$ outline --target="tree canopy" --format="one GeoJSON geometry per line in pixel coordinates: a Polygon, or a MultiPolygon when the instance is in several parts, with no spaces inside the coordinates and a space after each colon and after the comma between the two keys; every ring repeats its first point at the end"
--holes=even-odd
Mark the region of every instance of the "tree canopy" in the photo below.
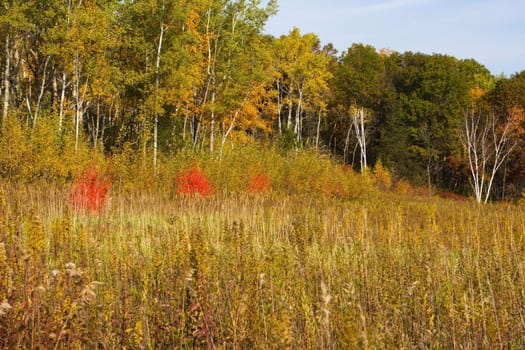
{"type": "MultiPolygon", "coordinates": [[[[338,55],[331,44],[323,46],[315,33],[302,33],[296,28],[277,38],[264,34],[265,22],[278,11],[276,1],[246,0],[76,0],[28,1],[0,0],[1,139],[4,145],[17,132],[32,134],[46,132],[56,143],[56,152],[78,154],[85,146],[109,156],[128,148],[140,154],[141,164],[155,174],[158,157],[182,150],[205,150],[219,158],[225,148],[259,140],[295,147],[313,146],[357,167],[357,150],[373,163],[380,160],[396,177],[465,194],[469,192],[468,159],[463,141],[465,115],[482,114],[494,119],[496,133],[511,120],[514,124],[511,143],[516,145],[495,178],[494,198],[518,197],[525,186],[523,120],[525,112],[525,71],[508,77],[495,77],[483,66],[472,59],[465,60],[445,55],[408,52],[401,53],[357,43],[338,55]],[[359,115],[360,127],[355,126],[359,115]]],[[[2,175],[13,173],[10,166],[4,154],[2,175]]],[[[30,135],[28,148],[38,139],[30,135]]]]}

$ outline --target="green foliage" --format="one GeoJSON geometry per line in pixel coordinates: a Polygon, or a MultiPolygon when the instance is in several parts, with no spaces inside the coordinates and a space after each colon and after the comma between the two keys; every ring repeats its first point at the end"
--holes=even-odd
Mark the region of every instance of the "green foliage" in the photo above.
{"type": "Polygon", "coordinates": [[[461,154],[460,136],[465,109],[472,105],[472,90],[488,85],[480,79],[485,74],[489,75],[485,68],[471,61],[462,61],[449,56],[439,55],[428,55],[408,52],[403,54],[393,54],[388,59],[387,69],[394,92],[386,96],[385,116],[379,126],[380,136],[378,153],[387,165],[398,175],[423,184],[430,175],[432,182],[445,186],[449,185],[446,178],[441,175],[442,164],[440,160],[452,155],[461,154]]]}
{"type": "Polygon", "coordinates": [[[368,45],[358,44],[354,44],[341,56],[341,63],[338,67],[337,73],[334,79],[335,86],[338,90],[338,101],[345,106],[356,106],[373,109],[377,110],[382,96],[385,83],[386,74],[384,62],[384,57],[379,54],[374,47],[368,45]]]}
{"type": "Polygon", "coordinates": [[[525,187],[524,169],[525,169],[524,159],[525,145],[524,141],[525,111],[525,71],[513,75],[507,79],[501,79],[496,82],[494,88],[484,95],[482,100],[484,108],[493,108],[487,112],[492,114],[503,123],[509,120],[515,120],[511,127],[515,128],[512,140],[516,145],[506,165],[505,177],[497,179],[496,194],[498,198],[520,198],[521,193],[525,187]]]}

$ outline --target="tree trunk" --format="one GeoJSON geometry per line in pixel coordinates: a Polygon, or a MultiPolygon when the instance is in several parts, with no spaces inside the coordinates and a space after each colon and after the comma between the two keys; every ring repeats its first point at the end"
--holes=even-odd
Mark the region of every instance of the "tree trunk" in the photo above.
{"type": "Polygon", "coordinates": [[[225,145],[225,143],[230,133],[232,132],[235,125],[236,120],[240,111],[241,110],[237,110],[228,129],[227,130],[223,135],[221,143],[220,154],[220,159],[222,159],[223,150],[225,145]]]}
{"type": "Polygon", "coordinates": [[[467,153],[471,175],[470,182],[474,192],[477,202],[482,202],[487,203],[490,198],[492,188],[496,173],[517,144],[510,139],[513,127],[513,121],[509,120],[497,130],[496,122],[494,116],[490,117],[485,117],[472,115],[467,111],[465,114],[465,127],[462,140],[467,153]]]}
{"type": "Polygon", "coordinates": [[[282,125],[281,114],[282,108],[281,97],[280,84],[278,80],[277,83],[277,103],[278,121],[278,131],[280,136],[282,133],[282,125]]]}
{"type": "Polygon", "coordinates": [[[39,93],[36,104],[35,108],[35,112],[33,122],[33,128],[35,128],[39,114],[41,102],[45,91],[46,78],[47,72],[47,67],[51,56],[48,56],[45,61],[43,75],[39,93]]]}
{"type": "Polygon", "coordinates": [[[23,101],[15,99],[18,96],[22,96],[25,94],[22,90],[22,82],[26,78],[25,73],[26,75],[26,69],[21,69],[22,67],[20,56],[20,51],[19,47],[20,43],[14,40],[12,43],[14,51],[13,54],[13,60],[11,66],[16,68],[16,74],[13,74],[14,82],[14,86],[11,86],[13,92],[13,102],[15,102],[15,106],[19,106],[23,101]]]}
{"type": "Polygon", "coordinates": [[[296,115],[295,122],[294,132],[296,136],[296,141],[299,142],[301,141],[301,130],[302,132],[301,122],[302,104],[303,94],[302,90],[299,90],[299,99],[296,111],[296,115]]]}
{"type": "Polygon", "coordinates": [[[361,108],[360,115],[361,136],[362,140],[362,157],[363,161],[362,166],[363,164],[363,168],[366,172],[367,166],[367,151],[366,138],[365,127],[364,116],[364,112],[361,108]]]}
{"type": "Polygon", "coordinates": [[[344,149],[343,156],[343,161],[346,165],[347,159],[347,157],[349,146],[351,131],[353,126],[351,124],[348,128],[347,134],[346,136],[344,149]]]}
{"type": "Polygon", "coordinates": [[[197,115],[194,114],[192,118],[191,125],[191,132],[193,148],[195,148],[198,142],[199,124],[199,120],[197,116],[197,115]]]}
{"type": "Polygon", "coordinates": [[[162,21],[160,30],[159,43],[157,50],[156,64],[155,79],[155,100],[154,123],[153,146],[153,166],[154,174],[157,175],[157,164],[158,142],[158,123],[159,119],[158,112],[158,96],[160,84],[160,67],[162,48],[163,39],[166,29],[162,21]]]}
{"type": "Polygon", "coordinates": [[[353,117],[353,125],[355,130],[358,143],[360,150],[360,160],[361,172],[365,172],[367,168],[367,164],[366,135],[364,115],[364,111],[361,107],[353,117]]]}
{"type": "Polygon", "coordinates": [[[215,113],[214,109],[215,97],[215,90],[212,94],[211,100],[212,106],[210,128],[210,153],[214,153],[215,133],[215,113]]]}
{"type": "Polygon", "coordinates": [[[53,107],[53,111],[56,112],[56,103],[58,99],[58,84],[56,75],[56,71],[54,69],[53,73],[52,84],[52,99],[51,103],[53,107]]]}
{"type": "Polygon", "coordinates": [[[291,92],[289,92],[289,108],[288,113],[287,126],[287,130],[290,130],[292,121],[293,102],[293,101],[291,92]]]}
{"type": "Polygon", "coordinates": [[[78,47],[76,52],[74,62],[75,78],[75,82],[73,90],[73,95],[75,102],[75,154],[78,150],[80,129],[83,123],[84,103],[84,97],[80,93],[81,67],[78,50],[78,47]]]}
{"type": "Polygon", "coordinates": [[[183,138],[184,148],[186,145],[186,133],[188,117],[188,102],[186,102],[185,112],[184,115],[183,132],[183,138]]]}
{"type": "Polygon", "coordinates": [[[59,116],[59,123],[58,128],[59,126],[59,132],[61,132],[62,128],[64,112],[65,93],[66,91],[66,82],[67,76],[66,78],[66,73],[64,70],[62,77],[61,95],[60,97],[59,116]]]}
{"type": "Polygon", "coordinates": [[[77,152],[78,148],[78,138],[80,113],[80,109],[79,84],[80,76],[78,64],[78,49],[77,51],[77,55],[76,53],[74,61],[75,79],[75,83],[73,89],[73,97],[75,101],[75,153],[77,152]]]}
{"type": "Polygon", "coordinates": [[[27,125],[31,125],[32,124],[31,121],[33,118],[34,117],[33,114],[30,99],[31,101],[32,89],[30,85],[28,88],[28,93],[25,100],[26,100],[26,104],[28,113],[28,117],[26,117],[26,123],[27,125]]]}
{"type": "Polygon", "coordinates": [[[321,115],[321,108],[318,113],[317,127],[316,134],[316,150],[318,150],[319,141],[320,135],[321,115]]]}
{"type": "Polygon", "coordinates": [[[144,119],[141,124],[142,128],[142,133],[141,131],[142,137],[141,141],[142,145],[142,170],[143,172],[146,166],[147,152],[147,144],[149,137],[149,133],[147,123],[145,119],[144,119]]]}
{"type": "Polygon", "coordinates": [[[8,115],[10,95],[10,47],[9,49],[10,43],[10,37],[7,33],[5,41],[5,48],[6,60],[4,70],[4,80],[3,82],[4,92],[2,121],[2,125],[5,125],[8,115]]]}
{"type": "Polygon", "coordinates": [[[92,132],[93,142],[93,148],[96,149],[98,144],[99,135],[100,129],[100,101],[97,101],[97,108],[95,120],[93,128],[93,134],[92,132]]]}

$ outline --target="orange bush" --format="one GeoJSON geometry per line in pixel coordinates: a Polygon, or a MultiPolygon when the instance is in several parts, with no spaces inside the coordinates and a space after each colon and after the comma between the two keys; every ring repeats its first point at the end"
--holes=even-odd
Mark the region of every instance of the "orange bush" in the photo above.
{"type": "Polygon", "coordinates": [[[94,213],[99,213],[100,208],[104,206],[108,198],[108,193],[111,186],[109,182],[102,180],[98,171],[94,168],[90,167],[83,172],[77,179],[72,189],[70,196],[70,203],[74,206],[77,211],[88,210],[94,213]]]}
{"type": "Polygon", "coordinates": [[[213,193],[212,187],[209,182],[205,174],[201,171],[195,166],[189,170],[185,170],[176,178],[177,192],[179,194],[183,194],[187,196],[192,196],[199,195],[204,197],[212,195],[213,193]]]}
{"type": "Polygon", "coordinates": [[[268,192],[270,189],[270,181],[268,177],[268,176],[258,173],[252,177],[251,182],[248,188],[248,192],[254,194],[268,192]]]}

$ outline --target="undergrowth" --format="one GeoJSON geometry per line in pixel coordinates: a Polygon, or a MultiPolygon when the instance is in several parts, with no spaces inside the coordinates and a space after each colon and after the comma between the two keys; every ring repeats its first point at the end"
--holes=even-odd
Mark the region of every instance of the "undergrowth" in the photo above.
{"type": "Polygon", "coordinates": [[[430,348],[525,348],[525,208],[506,204],[477,205],[473,202],[431,197],[401,181],[393,181],[382,165],[362,175],[310,152],[294,152],[287,155],[271,151],[244,150],[240,154],[228,153],[221,159],[184,155],[160,162],[158,177],[148,180],[131,153],[117,156],[98,167],[102,181],[93,181],[93,173],[78,171],[77,184],[4,182],[0,186],[0,347],[36,349],[102,348],[107,349],[273,348],[277,349],[430,348]],[[78,209],[70,199],[79,183],[111,187],[110,192],[104,192],[105,203],[94,211],[78,209]],[[189,184],[214,190],[207,195],[194,196],[189,184]]]}
{"type": "Polygon", "coordinates": [[[411,201],[395,196],[362,200],[341,200],[337,198],[307,198],[299,194],[258,196],[247,194],[216,195],[207,198],[179,197],[173,199],[138,193],[113,193],[112,204],[96,215],[74,211],[67,202],[68,192],[58,188],[3,185],[0,228],[0,347],[5,348],[260,348],[521,348],[525,346],[524,295],[525,214],[521,207],[505,205],[479,206],[473,203],[423,198],[411,201]]]}

